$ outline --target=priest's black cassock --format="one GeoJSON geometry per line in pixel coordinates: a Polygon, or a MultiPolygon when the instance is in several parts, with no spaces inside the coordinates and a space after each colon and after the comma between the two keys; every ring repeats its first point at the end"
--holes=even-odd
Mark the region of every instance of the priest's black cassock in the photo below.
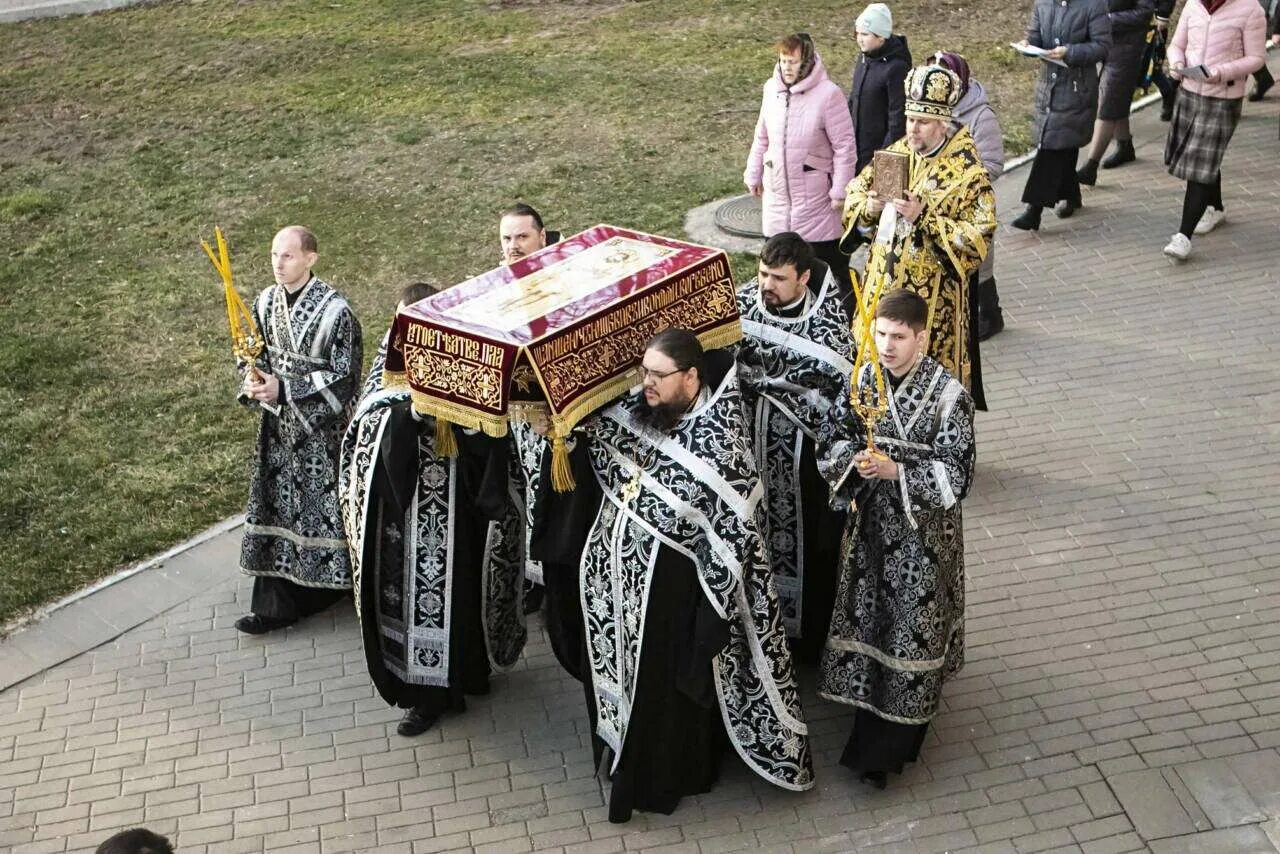
{"type": "Polygon", "coordinates": [[[377,382],[382,367],[376,362],[363,398],[344,440],[341,490],[344,519],[352,549],[357,604],[368,669],[379,693],[390,705],[418,709],[428,717],[465,709],[465,694],[487,694],[490,669],[507,670],[517,659],[527,639],[520,595],[524,550],[524,509],[513,494],[511,475],[514,464],[509,443],[451,426],[458,450],[454,458],[436,453],[435,419],[414,417],[408,392],[381,389],[377,382]]]}
{"type": "Polygon", "coordinates": [[[714,784],[725,743],[732,745],[752,770],[784,789],[804,790],[813,784],[807,737],[760,527],[760,488],[730,352],[708,352],[708,376],[698,400],[669,435],[660,434],[639,419],[642,398],[633,394],[582,424],[571,457],[577,488],[566,495],[540,490],[533,548],[543,560],[549,600],[561,589],[549,573],[549,565],[577,566],[582,671],[597,761],[607,761],[611,782],[610,821],[627,821],[634,809],[670,814],[683,796],[707,791],[714,784]]]}

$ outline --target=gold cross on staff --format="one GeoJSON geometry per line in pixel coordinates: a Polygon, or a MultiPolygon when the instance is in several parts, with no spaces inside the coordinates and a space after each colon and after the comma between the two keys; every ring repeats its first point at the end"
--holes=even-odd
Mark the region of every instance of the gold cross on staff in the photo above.
{"type": "Polygon", "coordinates": [[[227,245],[220,227],[215,227],[215,239],[218,251],[217,256],[208,242],[201,238],[201,246],[222,279],[232,345],[232,354],[246,363],[250,376],[260,382],[261,377],[254,363],[264,350],[264,340],[257,328],[252,314],[234,286],[227,245]]]}

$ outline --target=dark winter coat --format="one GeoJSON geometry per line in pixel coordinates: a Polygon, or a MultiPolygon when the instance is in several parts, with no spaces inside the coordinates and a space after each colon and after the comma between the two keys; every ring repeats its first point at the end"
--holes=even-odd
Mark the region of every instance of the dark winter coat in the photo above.
{"type": "Polygon", "coordinates": [[[1108,16],[1111,27],[1113,44],[1145,44],[1156,9],[1156,0],[1108,0],[1108,16]]]}
{"type": "Polygon", "coordinates": [[[855,174],[859,172],[870,162],[875,151],[887,147],[905,135],[905,79],[913,64],[905,36],[891,35],[879,50],[861,54],[855,64],[850,93],[847,100],[854,127],[857,155],[855,174]]]}
{"type": "Polygon", "coordinates": [[[1042,60],[1035,95],[1034,141],[1041,148],[1053,150],[1080,148],[1091,140],[1097,109],[1099,80],[1097,64],[1105,60],[1111,39],[1107,0],[1035,0],[1026,39],[1029,44],[1049,50],[1066,45],[1065,67],[1042,60]]]}

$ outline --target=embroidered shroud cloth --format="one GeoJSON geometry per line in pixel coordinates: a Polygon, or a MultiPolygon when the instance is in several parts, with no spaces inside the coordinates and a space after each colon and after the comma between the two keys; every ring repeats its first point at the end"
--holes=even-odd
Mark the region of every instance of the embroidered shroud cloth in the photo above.
{"type": "MultiPolygon", "coordinates": [[[[362,354],[361,328],[354,313],[340,293],[313,276],[289,307],[284,287],[275,284],[262,292],[254,302],[254,315],[267,345],[256,363],[258,369],[280,379],[280,397],[274,406],[263,405],[240,558],[242,570],[251,575],[280,577],[302,586],[344,589],[351,588],[351,567],[336,498],[340,444],[358,393],[362,354]]],[[[241,395],[242,402],[258,406],[241,395]]]]}
{"type": "Polygon", "coordinates": [[[408,392],[374,388],[362,401],[343,440],[340,492],[344,525],[350,539],[357,612],[361,621],[367,662],[379,692],[390,704],[444,709],[423,699],[427,694],[414,686],[462,688],[455,683],[460,672],[473,685],[487,677],[484,658],[497,671],[509,670],[523,650],[527,635],[521,600],[525,536],[524,508],[511,486],[512,460],[507,443],[478,436],[459,435],[460,454],[444,458],[434,451],[434,423],[411,417],[408,392]],[[457,666],[471,657],[471,668],[457,666]],[[474,635],[475,649],[465,648],[474,635]]]}
{"type": "MultiPolygon", "coordinates": [[[[924,199],[922,213],[914,224],[899,219],[890,233],[879,235],[869,248],[860,297],[863,308],[868,310],[879,287],[882,294],[896,287],[910,288],[928,303],[929,354],[970,389],[969,279],[987,254],[996,226],[995,197],[988,176],[967,126],[962,128],[947,140],[936,154],[928,158],[915,153],[900,139],[886,150],[910,156],[910,190],[924,199]]],[[[868,194],[875,180],[874,166],[863,171],[847,188],[842,246],[849,246],[854,228],[876,229],[879,218],[868,213],[868,194]]],[[[861,333],[855,328],[855,342],[861,333]]]]}
{"type": "MultiPolygon", "coordinates": [[[[854,469],[853,455],[865,447],[864,433],[853,416],[842,415],[844,434],[860,438],[823,441],[822,469],[838,499],[856,501],[845,532],[831,633],[822,659],[820,692],[823,697],[869,710],[885,720],[903,724],[927,724],[936,713],[943,682],[962,668],[964,653],[964,548],[961,503],[971,484],[975,461],[972,399],[959,382],[933,359],[925,356],[892,393],[888,413],[876,424],[875,445],[900,465],[899,481],[863,481],[854,469]]],[[[869,365],[859,377],[859,387],[875,388],[869,365]]]]}
{"type": "Polygon", "coordinates": [[[407,307],[396,319],[386,364],[386,386],[411,390],[416,411],[497,436],[506,435],[509,414],[521,419],[520,407],[537,405],[550,415],[554,436],[562,440],[580,419],[630,388],[645,343],[656,333],[673,325],[695,332],[707,349],[729,345],[740,337],[731,272],[723,251],[601,224],[407,307]]]}
{"type": "Polygon", "coordinates": [[[802,459],[813,468],[813,439],[831,415],[832,404],[847,393],[854,357],[849,318],[842,307],[835,280],[823,266],[824,277],[815,286],[811,273],[812,296],[806,308],[796,317],[783,317],[765,307],[756,281],[752,281],[737,292],[744,337],[738,348],[739,375],[747,414],[752,423],[753,449],[764,483],[766,536],[774,570],[774,582],[788,636],[801,636],[806,561],[817,556],[805,554],[805,543],[820,532],[806,530],[806,520],[813,523],[829,514],[824,485],[816,478],[818,490],[802,489],[802,459]]]}
{"type": "Polygon", "coordinates": [[[591,463],[605,496],[582,557],[581,599],[596,711],[596,735],[613,750],[615,771],[622,756],[637,685],[651,579],[660,551],[672,550],[693,562],[701,589],[720,620],[727,621],[728,643],[712,660],[712,677],[728,740],[751,769],[779,787],[800,791],[814,785],[808,739],[763,537],[762,494],[735,371],[729,368],[716,389],[706,389],[709,399],[692,409],[669,435],[660,435],[637,420],[639,395],[630,396],[585,424],[591,463]],[[621,494],[638,470],[637,460],[645,460],[638,494],[628,502],[621,494]]]}

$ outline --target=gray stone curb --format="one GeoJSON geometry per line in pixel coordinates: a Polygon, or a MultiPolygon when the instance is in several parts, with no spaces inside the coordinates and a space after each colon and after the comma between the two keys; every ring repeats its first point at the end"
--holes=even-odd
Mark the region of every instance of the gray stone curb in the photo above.
{"type": "Polygon", "coordinates": [[[237,566],[239,535],[232,535],[244,522],[243,514],[224,520],[164,552],[99,581],[6,626],[0,644],[0,691],[108,641],[208,589],[240,580],[237,566]]]}
{"type": "Polygon", "coordinates": [[[29,2],[29,0],[0,0],[0,23],[13,22],[38,18],[69,16],[110,10],[137,4],[141,0],[53,0],[53,2],[29,2]]]}

